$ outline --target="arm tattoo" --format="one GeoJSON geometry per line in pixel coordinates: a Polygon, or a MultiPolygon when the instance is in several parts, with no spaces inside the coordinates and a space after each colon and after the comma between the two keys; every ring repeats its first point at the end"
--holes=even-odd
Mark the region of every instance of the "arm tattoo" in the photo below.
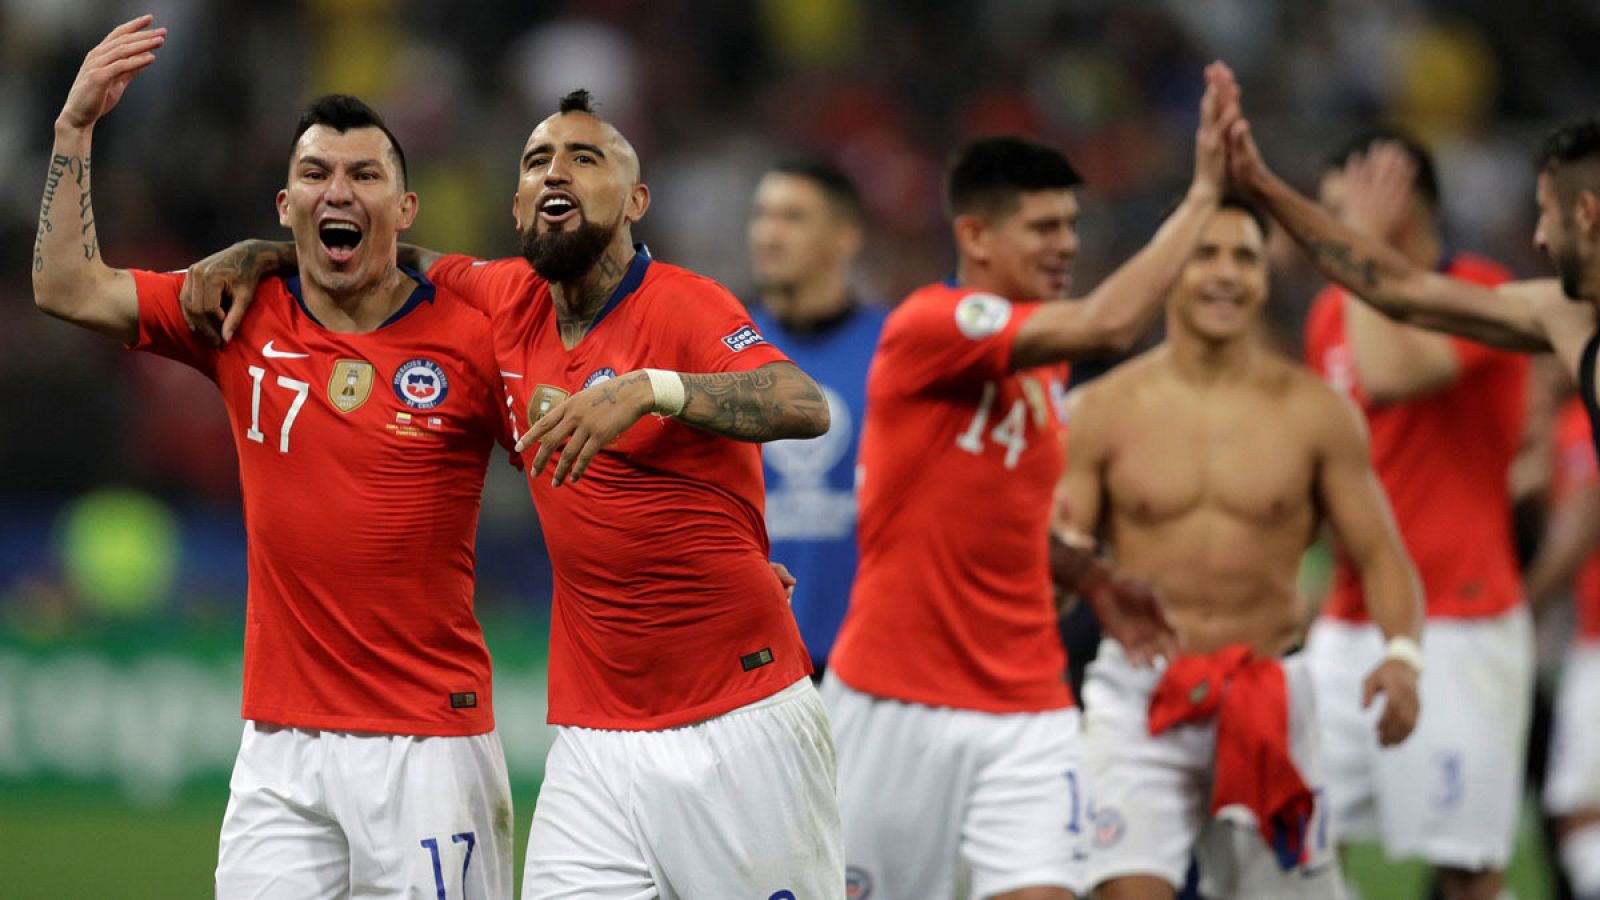
{"type": "Polygon", "coordinates": [[[60,154],[53,154],[49,167],[41,207],[39,224],[34,249],[33,269],[37,273],[44,270],[43,242],[46,234],[53,233],[54,229],[50,215],[56,193],[74,158],[60,154]]]}
{"type": "Polygon", "coordinates": [[[1332,240],[1310,240],[1306,245],[1307,252],[1314,262],[1329,269],[1335,275],[1334,280],[1351,282],[1356,288],[1357,293],[1369,292],[1376,289],[1380,282],[1380,265],[1378,261],[1368,258],[1361,258],[1350,244],[1332,240]]]}
{"type": "Polygon", "coordinates": [[[813,437],[825,430],[828,414],[827,402],[816,385],[793,365],[770,365],[749,371],[682,375],[686,400],[684,408],[677,418],[689,424],[738,440],[757,442],[796,437],[813,437]]]}

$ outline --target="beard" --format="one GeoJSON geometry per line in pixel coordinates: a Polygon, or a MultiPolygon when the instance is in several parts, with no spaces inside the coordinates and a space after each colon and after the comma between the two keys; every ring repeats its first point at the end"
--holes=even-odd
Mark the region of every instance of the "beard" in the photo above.
{"type": "Polygon", "coordinates": [[[570,231],[540,233],[537,217],[520,239],[522,254],[541,277],[552,283],[571,283],[584,277],[599,260],[614,238],[621,223],[621,216],[609,226],[593,223],[581,214],[578,226],[570,231]]]}

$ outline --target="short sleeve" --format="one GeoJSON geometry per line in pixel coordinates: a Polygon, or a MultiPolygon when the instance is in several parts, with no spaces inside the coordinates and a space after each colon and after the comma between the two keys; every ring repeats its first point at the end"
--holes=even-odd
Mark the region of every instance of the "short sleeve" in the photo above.
{"type": "Polygon", "coordinates": [[[1042,306],[1037,302],[1014,302],[994,294],[975,292],[910,301],[890,318],[881,340],[878,365],[892,368],[894,379],[911,391],[922,391],[964,381],[998,379],[1010,374],[1013,345],[1020,327],[1042,306]]]}
{"type": "Polygon", "coordinates": [[[179,295],[187,273],[162,273],[140,270],[130,270],[135,282],[138,304],[138,336],[128,349],[152,353],[172,359],[196,369],[209,376],[215,376],[217,350],[204,338],[190,330],[182,314],[179,295]]]}
{"type": "Polygon", "coordinates": [[[442,257],[431,266],[426,274],[429,280],[461,296],[471,305],[492,318],[503,298],[510,296],[519,296],[527,290],[534,276],[529,264],[521,258],[509,258],[494,260],[484,260],[460,254],[450,254],[442,257]]]}
{"type": "Polygon", "coordinates": [[[656,302],[653,326],[663,340],[657,345],[668,350],[671,360],[663,359],[660,365],[688,373],[707,373],[751,370],[775,362],[790,361],[784,353],[768,341],[755,325],[743,306],[730,292],[710,279],[683,277],[675,280],[656,302]]]}

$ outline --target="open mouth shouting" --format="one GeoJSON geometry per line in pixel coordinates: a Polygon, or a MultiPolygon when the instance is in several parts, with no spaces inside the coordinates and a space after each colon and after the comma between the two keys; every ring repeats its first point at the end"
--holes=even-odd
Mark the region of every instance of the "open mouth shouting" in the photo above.
{"type": "Polygon", "coordinates": [[[574,196],[562,191],[550,191],[538,200],[538,218],[548,225],[557,225],[576,218],[580,212],[579,206],[574,196]]]}
{"type": "Polygon", "coordinates": [[[324,250],[333,262],[342,264],[349,261],[353,258],[363,239],[363,232],[357,224],[346,220],[329,220],[322,221],[318,227],[319,239],[324,250]]]}

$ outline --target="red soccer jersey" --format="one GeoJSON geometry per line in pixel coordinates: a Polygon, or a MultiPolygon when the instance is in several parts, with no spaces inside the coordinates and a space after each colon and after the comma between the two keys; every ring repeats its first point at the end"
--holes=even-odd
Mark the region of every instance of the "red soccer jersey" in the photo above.
{"type": "Polygon", "coordinates": [[[298,279],[265,281],[233,341],[220,350],[187,330],[177,300],[184,275],[134,272],[139,302],[139,336],[134,346],[191,365],[218,383],[239,454],[249,571],[242,714],[247,719],[298,727],[409,735],[471,735],[493,729],[490,659],[473,612],[475,534],[485,469],[495,439],[505,430],[486,317],[463,300],[424,281],[401,312],[373,333],[340,335],[320,327],[298,298],[298,279]]]}
{"type": "MultiPolygon", "coordinates": [[[[1578,487],[1600,480],[1588,417],[1581,398],[1574,396],[1561,409],[1557,421],[1555,475],[1551,493],[1553,505],[1561,503],[1578,487]]],[[[1600,641],[1600,549],[1589,556],[1577,575],[1573,589],[1578,628],[1578,638],[1588,642],[1600,641]]]]}
{"type": "Polygon", "coordinates": [[[859,565],[848,613],[828,665],[849,686],[872,695],[929,705],[995,712],[1036,711],[1071,706],[1047,557],[1051,501],[1065,461],[1059,436],[1064,414],[1065,365],[1052,365],[1020,373],[1010,370],[1011,349],[1019,327],[1041,306],[938,283],[912,293],[888,318],[868,378],[867,412],[860,450],[859,565]]]}
{"type": "MultiPolygon", "coordinates": [[[[1345,291],[1330,285],[1315,300],[1307,324],[1307,364],[1333,386],[1354,398],[1370,427],[1373,464],[1393,508],[1402,538],[1421,578],[1428,618],[1474,618],[1496,616],[1524,602],[1512,538],[1507,472],[1519,442],[1525,412],[1528,358],[1461,339],[1450,339],[1461,368],[1457,380],[1445,389],[1415,400],[1378,407],[1368,401],[1357,384],[1344,326],[1345,291]]],[[[1341,551],[1325,613],[1340,619],[1365,622],[1367,615],[1358,573],[1341,551]]],[[[1491,261],[1456,253],[1443,271],[1452,277],[1486,286],[1508,281],[1510,273],[1491,261]]]]}
{"type": "MultiPolygon", "coordinates": [[[[529,479],[554,571],[549,684],[550,723],[623,730],[654,730],[697,722],[771,695],[809,674],[812,668],[784,594],[769,565],[759,445],[720,437],[669,418],[647,415],[597,455],[579,482],[554,489],[549,481],[556,461],[529,479]]],[[[441,285],[459,291],[493,312],[496,353],[519,430],[583,388],[644,366],[694,374],[749,370],[787,358],[755,331],[738,300],[710,279],[651,259],[641,248],[610,301],[577,346],[568,351],[561,341],[549,285],[521,258],[478,263],[464,256],[445,257],[429,271],[441,285]]]]}

